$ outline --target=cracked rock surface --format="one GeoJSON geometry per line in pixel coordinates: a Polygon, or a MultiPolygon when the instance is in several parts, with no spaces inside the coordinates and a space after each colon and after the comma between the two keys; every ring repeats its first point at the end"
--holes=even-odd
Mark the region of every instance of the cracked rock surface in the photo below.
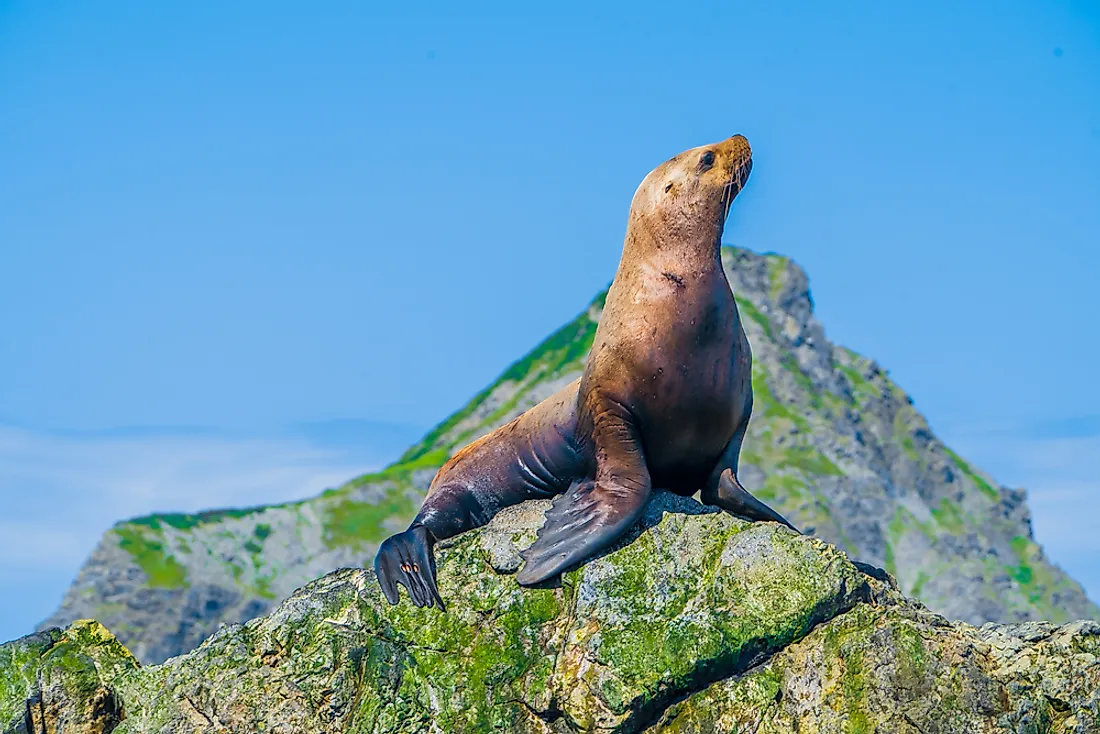
{"type": "Polygon", "coordinates": [[[836,547],[770,523],[749,524],[684,498],[658,493],[641,522],[618,547],[543,588],[521,589],[513,578],[517,550],[532,542],[546,505],[529,503],[502,513],[484,530],[467,534],[438,548],[440,589],[448,611],[387,605],[370,570],[339,569],[295,592],[268,616],[223,628],[190,653],[144,669],[98,623],[79,623],[0,646],[0,727],[5,732],[488,732],[1100,732],[1100,623],[971,626],[946,620],[900,594],[888,575],[855,565],[836,547]]]}

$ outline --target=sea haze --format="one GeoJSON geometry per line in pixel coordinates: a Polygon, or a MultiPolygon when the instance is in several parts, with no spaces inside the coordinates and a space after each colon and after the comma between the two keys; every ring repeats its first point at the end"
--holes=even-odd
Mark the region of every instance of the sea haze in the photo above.
{"type": "Polygon", "coordinates": [[[0,585],[8,601],[0,605],[0,641],[28,634],[58,606],[67,587],[104,532],[117,521],[154,512],[193,512],[205,509],[269,504],[305,498],[389,463],[424,433],[423,427],[349,420],[302,424],[268,434],[244,434],[192,428],[127,428],[100,432],[62,433],[0,425],[0,492],[5,510],[0,520],[0,585]]]}

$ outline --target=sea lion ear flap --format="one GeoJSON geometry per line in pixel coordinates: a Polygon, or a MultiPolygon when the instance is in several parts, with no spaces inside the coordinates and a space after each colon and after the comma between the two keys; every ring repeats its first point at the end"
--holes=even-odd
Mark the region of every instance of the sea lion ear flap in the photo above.
{"type": "Polygon", "coordinates": [[[651,493],[648,488],[625,492],[623,487],[598,482],[594,480],[584,480],[573,484],[567,492],[557,498],[546,514],[546,522],[538,532],[537,541],[520,554],[526,563],[516,576],[518,584],[529,586],[543,582],[606,549],[627,531],[642,513],[651,493]]]}

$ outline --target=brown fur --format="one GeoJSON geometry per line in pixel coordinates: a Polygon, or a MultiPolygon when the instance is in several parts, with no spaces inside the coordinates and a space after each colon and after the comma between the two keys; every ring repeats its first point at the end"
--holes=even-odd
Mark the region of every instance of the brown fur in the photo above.
{"type": "Polygon", "coordinates": [[[750,518],[787,522],[748,494],[735,479],[738,455],[751,412],[751,353],[720,258],[720,242],[728,209],[751,171],[751,151],[745,138],[738,135],[720,143],[686,151],[651,172],[637,189],[631,205],[624,249],[583,376],[526,413],[455,454],[437,473],[421,511],[408,530],[384,542],[374,565],[388,599],[398,602],[397,582],[405,585],[416,605],[443,604],[436,592],[431,544],[486,523],[501,508],[530,498],[557,496],[536,542],[523,553],[526,563],[516,578],[522,584],[538,583],[605,549],[638,518],[655,484],[688,495],[702,489],[704,500],[750,518]]]}

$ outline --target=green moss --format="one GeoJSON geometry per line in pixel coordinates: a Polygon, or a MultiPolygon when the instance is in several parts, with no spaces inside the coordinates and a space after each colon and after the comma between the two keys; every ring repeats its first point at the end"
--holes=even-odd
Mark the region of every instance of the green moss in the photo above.
{"type": "Polygon", "coordinates": [[[800,414],[796,413],[776,399],[767,382],[767,372],[763,366],[754,362],[752,369],[752,381],[754,414],[764,415],[773,419],[788,420],[800,429],[805,430],[809,428],[809,424],[806,418],[800,414]]]}
{"type": "Polygon", "coordinates": [[[942,499],[938,508],[932,508],[931,513],[937,524],[953,535],[961,535],[965,529],[964,519],[957,505],[948,499],[942,499]]]}
{"type": "Polygon", "coordinates": [[[770,320],[749,300],[741,296],[734,296],[739,312],[743,314],[760,325],[769,340],[774,341],[774,336],[770,320]]]}
{"type": "Polygon", "coordinates": [[[657,728],[660,734],[697,734],[701,732],[723,732],[774,731],[766,724],[771,718],[775,703],[780,699],[783,683],[783,671],[778,666],[764,665],[741,677],[714,685],[671,707],[668,714],[657,728]]]}
{"type": "Polygon", "coordinates": [[[791,467],[796,468],[808,475],[817,476],[843,476],[844,474],[832,461],[816,448],[803,445],[788,446],[779,458],[776,464],[777,468],[791,467]]]}
{"type": "Polygon", "coordinates": [[[1021,563],[1020,565],[1011,569],[1011,574],[1016,581],[1023,585],[1027,585],[1032,583],[1034,577],[1034,573],[1030,566],[1021,563]]]}
{"type": "Polygon", "coordinates": [[[789,508],[798,502],[810,500],[810,494],[804,479],[797,475],[773,472],[765,476],[764,483],[760,488],[754,488],[753,494],[767,501],[778,502],[785,508],[789,508]]]}
{"type": "Polygon", "coordinates": [[[1009,544],[1017,558],[1017,565],[1006,567],[1008,572],[1024,589],[1031,604],[1041,604],[1049,593],[1058,584],[1048,570],[1043,567],[1040,548],[1030,539],[1025,536],[1015,536],[1009,544]]]}
{"type": "Polygon", "coordinates": [[[845,732],[855,734],[870,734],[876,730],[868,712],[868,694],[870,673],[865,663],[862,646],[875,623],[876,611],[869,607],[858,607],[846,615],[831,622],[822,629],[822,643],[825,653],[825,660],[831,663],[839,680],[840,700],[837,704],[847,717],[845,732]]]}
{"type": "Polygon", "coordinates": [[[924,586],[930,579],[929,575],[922,570],[917,573],[918,574],[917,578],[911,588],[910,595],[918,598],[924,586]]]}
{"type": "Polygon", "coordinates": [[[18,711],[22,710],[36,680],[40,657],[55,644],[60,635],[60,630],[50,630],[46,632],[9,643],[0,649],[0,725],[5,725],[14,719],[18,711]]]}
{"type": "MultiPolygon", "coordinates": [[[[64,706],[68,715],[65,731],[74,729],[85,730],[82,724],[102,715],[96,711],[97,704],[103,704],[98,694],[121,677],[137,670],[137,662],[100,623],[87,620],[75,622],[65,630],[54,629],[0,646],[0,727],[18,720],[20,724],[28,700],[41,689],[60,685],[65,694],[64,706]]],[[[52,732],[54,721],[46,719],[52,732]]]]}
{"type": "Polygon", "coordinates": [[[221,522],[227,519],[247,517],[270,508],[272,506],[259,506],[248,508],[232,508],[206,511],[193,514],[173,513],[149,515],[125,521],[125,525],[135,525],[146,526],[156,530],[166,525],[179,530],[187,530],[201,525],[221,522]]]}
{"type": "Polygon", "coordinates": [[[768,256],[769,297],[773,302],[777,302],[786,284],[787,278],[787,274],[790,264],[790,259],[782,256],[768,256]]]}
{"type": "Polygon", "coordinates": [[[811,410],[819,413],[823,412],[841,413],[845,411],[847,404],[844,400],[831,392],[819,390],[810,378],[803,370],[793,355],[787,353],[780,361],[781,366],[790,374],[796,383],[802,390],[811,410]]]}
{"type": "Polygon", "coordinates": [[[911,421],[919,418],[913,409],[902,408],[896,412],[892,426],[894,438],[901,447],[904,455],[911,461],[920,463],[920,457],[918,453],[912,436],[911,421]]]}
{"type": "Polygon", "coordinates": [[[944,447],[944,449],[954,465],[978,488],[981,493],[991,500],[996,502],[1000,502],[1000,493],[987,481],[977,474],[967,462],[949,448],[944,447]]]}
{"type": "Polygon", "coordinates": [[[119,547],[128,552],[148,578],[148,582],[151,587],[173,589],[187,586],[187,570],[170,555],[166,553],[160,530],[146,529],[139,525],[124,524],[114,528],[114,532],[119,538],[119,547]]]}
{"type": "MultiPolygon", "coordinates": [[[[860,371],[849,365],[838,363],[837,365],[841,371],[847,378],[852,388],[852,401],[856,406],[881,397],[881,389],[873,382],[864,377],[860,371]]],[[[859,359],[858,355],[848,352],[852,358],[859,359]]]]}
{"type": "Polygon", "coordinates": [[[437,468],[443,465],[450,457],[450,450],[446,448],[439,448],[427,452],[410,461],[400,462],[391,466],[373,477],[378,478],[383,478],[395,476],[403,476],[417,470],[437,468]]]}
{"type": "Polygon", "coordinates": [[[257,578],[253,587],[254,592],[259,596],[266,599],[274,599],[275,595],[271,588],[272,578],[264,576],[266,577],[257,577],[257,578]]]}
{"type": "MultiPolygon", "coordinates": [[[[376,605],[360,607],[371,626],[385,630],[404,651],[393,698],[402,701],[401,722],[413,730],[407,721],[432,721],[436,730],[462,732],[509,730],[519,715],[517,700],[548,687],[554,662],[543,653],[541,642],[546,636],[545,626],[554,624],[574,590],[565,583],[562,589],[518,589],[510,578],[493,575],[471,575],[469,569],[485,569],[478,543],[465,542],[441,555],[440,591],[447,599],[465,598],[462,608],[445,613],[403,605],[378,613],[376,605]]],[[[384,669],[375,666],[366,684],[367,698],[359,707],[384,714],[384,707],[370,699],[383,694],[386,687],[395,685],[384,669]]],[[[354,730],[380,730],[384,728],[374,723],[354,730]]]]}
{"type": "Polygon", "coordinates": [[[849,733],[854,734],[872,734],[876,728],[867,713],[867,672],[863,666],[863,657],[861,651],[854,650],[844,657],[844,669],[842,683],[848,717],[849,733]]]}
{"type": "Polygon", "coordinates": [[[894,628],[898,648],[903,654],[903,659],[908,662],[919,671],[923,671],[925,664],[925,656],[924,641],[919,632],[907,623],[899,622],[894,628]]]}
{"type": "MultiPolygon", "coordinates": [[[[833,587],[818,563],[825,559],[814,559],[795,550],[797,538],[773,530],[768,536],[773,561],[786,571],[782,574],[755,565],[724,565],[720,559],[754,547],[761,526],[731,525],[705,536],[706,547],[687,565],[678,568],[673,576],[653,569],[652,558],[655,553],[678,553],[669,544],[694,522],[676,518],[664,538],[645,545],[640,540],[607,558],[613,571],[600,579],[615,605],[600,616],[598,642],[592,642],[593,662],[614,669],[624,692],[615,698],[630,703],[631,710],[647,706],[663,689],[684,690],[697,683],[700,665],[735,668],[767,650],[778,650],[803,636],[818,622],[818,600],[833,587]]],[[[603,681],[581,670],[577,679],[595,686],[603,681]]],[[[613,714],[625,716],[627,709],[612,708],[613,714]]]]}
{"type": "Polygon", "coordinates": [[[911,530],[919,531],[926,537],[929,542],[934,542],[936,537],[936,531],[930,524],[921,522],[907,508],[899,506],[887,527],[889,538],[895,542],[911,530]]]}
{"type": "Polygon", "coordinates": [[[365,544],[375,544],[385,539],[392,532],[383,525],[387,519],[411,519],[417,509],[414,501],[410,498],[408,488],[402,484],[394,483],[377,503],[369,503],[345,498],[334,502],[325,508],[323,522],[325,530],[324,541],[327,547],[361,547],[365,544]]]}

